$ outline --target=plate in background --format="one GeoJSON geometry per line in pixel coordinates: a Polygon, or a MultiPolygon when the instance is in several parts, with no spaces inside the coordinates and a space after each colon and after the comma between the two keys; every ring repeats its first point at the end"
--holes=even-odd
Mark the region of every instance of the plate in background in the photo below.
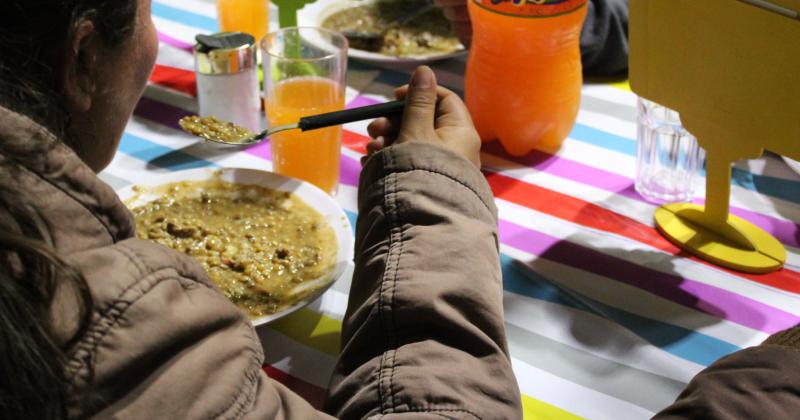
{"type": "MultiPolygon", "coordinates": [[[[448,53],[435,53],[423,55],[405,56],[401,57],[382,54],[358,49],[350,48],[348,51],[348,57],[362,61],[385,66],[388,65],[400,65],[410,67],[440,60],[461,56],[467,52],[464,48],[448,53]]],[[[305,26],[322,27],[322,23],[330,16],[335,13],[348,8],[357,6],[364,5],[365,1],[349,0],[318,0],[313,3],[308,4],[302,9],[297,12],[298,22],[298,26],[305,26]]]]}

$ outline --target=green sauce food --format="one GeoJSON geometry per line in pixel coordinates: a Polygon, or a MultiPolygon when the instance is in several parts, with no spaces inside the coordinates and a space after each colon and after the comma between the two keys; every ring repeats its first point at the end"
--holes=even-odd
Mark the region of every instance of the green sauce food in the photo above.
{"type": "Polygon", "coordinates": [[[425,6],[426,0],[379,0],[366,5],[349,8],[332,14],[321,24],[325,28],[342,32],[347,36],[353,48],[399,57],[453,52],[462,48],[458,39],[454,34],[450,23],[439,8],[433,8],[405,25],[401,26],[392,22],[414,9],[425,6]],[[366,37],[359,34],[376,34],[380,36],[366,37]]]}
{"type": "Polygon", "coordinates": [[[301,300],[329,281],[325,277],[333,268],[337,251],[336,237],[333,230],[319,213],[292,194],[253,185],[232,184],[215,177],[209,181],[172,183],[147,192],[157,194],[160,198],[132,209],[136,223],[137,237],[158,242],[193,257],[204,267],[214,282],[227,297],[253,318],[274,313],[301,300]]]}

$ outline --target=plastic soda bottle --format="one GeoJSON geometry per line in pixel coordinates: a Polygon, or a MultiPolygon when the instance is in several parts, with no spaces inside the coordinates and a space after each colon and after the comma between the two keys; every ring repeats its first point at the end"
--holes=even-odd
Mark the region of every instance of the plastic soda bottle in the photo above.
{"type": "Polygon", "coordinates": [[[483,141],[499,140],[509,153],[516,156],[525,155],[536,147],[551,150],[558,148],[572,129],[579,109],[582,80],[582,70],[579,46],[580,33],[587,11],[586,0],[468,0],[473,33],[465,81],[465,99],[477,129],[483,141]]]}

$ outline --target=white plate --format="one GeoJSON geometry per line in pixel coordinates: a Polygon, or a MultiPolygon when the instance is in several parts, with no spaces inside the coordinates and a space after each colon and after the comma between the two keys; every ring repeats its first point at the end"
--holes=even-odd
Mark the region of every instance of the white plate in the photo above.
{"type": "MultiPolygon", "coordinates": [[[[350,48],[348,51],[348,56],[355,59],[375,64],[384,65],[392,65],[413,66],[440,60],[461,56],[467,52],[463,48],[449,53],[434,53],[430,54],[399,57],[350,48]]],[[[357,6],[364,5],[365,1],[347,0],[319,0],[308,4],[297,13],[298,22],[298,26],[304,26],[321,27],[323,22],[332,14],[348,8],[357,6]]]]}
{"type": "MultiPolygon", "coordinates": [[[[251,320],[255,326],[267,324],[284,317],[308,305],[319,297],[336,281],[344,275],[353,258],[353,237],[351,225],[342,208],[327,194],[312,184],[270,172],[249,169],[233,168],[218,169],[210,168],[201,168],[162,174],[136,185],[150,188],[179,181],[203,181],[211,178],[217,171],[221,171],[223,180],[231,183],[256,185],[294,194],[322,215],[333,229],[336,235],[338,248],[335,267],[325,276],[318,280],[322,285],[319,289],[305,299],[288,308],[271,315],[251,320]]],[[[136,207],[158,198],[158,195],[144,192],[137,197],[132,185],[116,191],[121,200],[131,207],[136,207]],[[135,198],[135,200],[129,203],[125,201],[135,198]]]]}
{"type": "Polygon", "coordinates": [[[791,159],[787,157],[783,157],[783,159],[791,169],[795,171],[796,173],[800,174],[800,162],[791,159]]]}

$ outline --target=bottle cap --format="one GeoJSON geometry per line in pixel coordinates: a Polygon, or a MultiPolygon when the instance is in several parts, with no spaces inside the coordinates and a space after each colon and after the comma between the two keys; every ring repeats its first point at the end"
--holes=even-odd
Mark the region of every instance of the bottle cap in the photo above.
{"type": "Polygon", "coordinates": [[[196,35],[197,43],[194,47],[196,72],[202,74],[229,74],[238,73],[253,68],[257,66],[257,50],[254,37],[248,34],[239,32],[223,32],[210,35],[196,35]]]}

